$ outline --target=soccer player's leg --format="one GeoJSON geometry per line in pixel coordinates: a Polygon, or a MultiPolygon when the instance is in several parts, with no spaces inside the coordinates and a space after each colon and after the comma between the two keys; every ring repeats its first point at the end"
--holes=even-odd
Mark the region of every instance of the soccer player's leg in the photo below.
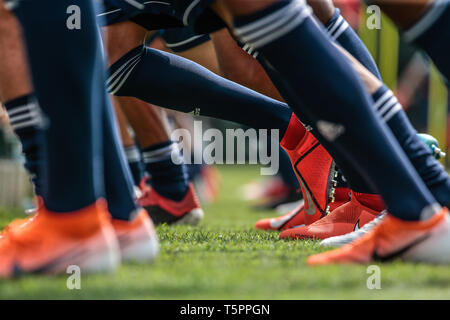
{"type": "MultiPolygon", "coordinates": [[[[367,90],[371,94],[376,106],[384,120],[391,130],[412,163],[434,196],[442,206],[446,206],[450,204],[450,179],[447,174],[435,159],[433,154],[430,149],[426,146],[417,134],[391,91],[384,85],[377,80],[382,81],[380,74],[372,58],[362,42],[340,14],[339,9],[335,9],[331,19],[325,14],[322,21],[326,27],[330,37],[338,43],[352,55],[366,70],[360,66],[356,67],[367,90]],[[376,79],[375,79],[367,72],[369,71],[376,79]]],[[[321,0],[329,7],[334,9],[332,3],[327,1],[321,0]]],[[[317,9],[313,6],[315,14],[317,9]]],[[[311,3],[318,4],[315,0],[311,3]]],[[[332,10],[322,10],[328,12],[332,10]]]]}
{"type": "MultiPolygon", "coordinates": [[[[160,106],[184,112],[191,112],[195,110],[203,115],[219,118],[242,123],[251,127],[269,129],[279,129],[283,132],[287,127],[291,113],[290,109],[284,104],[271,99],[215,75],[206,69],[179,57],[147,48],[137,47],[111,66],[111,74],[115,74],[116,70],[123,70],[128,65],[132,66],[128,77],[119,85],[114,85],[114,78],[110,82],[110,91],[114,94],[121,96],[133,96],[160,106]],[[257,113],[261,117],[254,117],[257,113]]],[[[120,76],[118,72],[116,76],[118,80],[120,76]]]]}
{"type": "MultiPolygon", "coordinates": [[[[418,226],[421,232],[433,235],[427,243],[444,241],[450,236],[447,218],[447,210],[441,208],[423,183],[394,138],[372,109],[370,100],[349,64],[344,61],[344,57],[334,49],[326,35],[311,18],[308,7],[301,1],[282,1],[254,2],[243,7],[241,1],[227,0],[226,3],[234,19],[234,31],[241,39],[263,55],[272,68],[284,77],[283,93],[293,109],[304,119],[313,120],[309,123],[318,130],[332,155],[344,149],[348,158],[382,196],[392,217],[383,221],[375,230],[381,230],[381,226],[411,226],[407,232],[402,234],[402,245],[412,243],[418,238],[413,226],[418,226]],[[316,77],[317,72],[321,67],[321,61],[328,61],[327,70],[332,77],[316,77]],[[297,76],[292,67],[296,60],[303,61],[301,78],[297,76]],[[352,114],[351,120],[333,110],[336,104],[345,109],[344,115],[352,114]],[[322,96],[316,90],[326,86],[328,95],[322,96]],[[300,104],[299,95],[307,107],[306,111],[299,108],[300,104]],[[391,156],[389,160],[383,156],[387,151],[391,156]],[[275,18],[276,24],[266,23],[275,18]],[[406,219],[406,223],[395,223],[406,219]],[[363,136],[360,132],[368,132],[363,136]],[[335,79],[339,78],[339,85],[335,79]]],[[[373,231],[370,243],[375,246],[354,245],[351,250],[368,260],[372,259],[373,250],[386,234],[373,231]]],[[[396,253],[400,246],[391,237],[382,251],[385,256],[396,253]]],[[[435,251],[426,257],[429,262],[449,262],[435,251]]],[[[439,247],[443,253],[450,249],[448,245],[439,247]]],[[[420,256],[420,251],[409,257],[410,260],[420,256]]],[[[338,260],[339,254],[327,260],[329,262],[338,260]]],[[[353,260],[358,263],[361,258],[353,260]]]]}
{"type": "MultiPolygon", "coordinates": [[[[216,55],[220,68],[220,74],[226,78],[272,98],[283,101],[277,90],[273,85],[261,66],[255,61],[253,57],[236,44],[236,42],[231,36],[226,28],[224,28],[211,34],[211,38],[215,49],[216,55]]],[[[267,199],[258,205],[258,208],[265,208],[270,209],[275,208],[288,207],[294,205],[296,208],[302,199],[298,192],[300,186],[291,165],[289,158],[284,150],[280,146],[279,153],[280,164],[279,175],[281,178],[281,184],[276,184],[275,190],[278,191],[275,196],[271,196],[267,199]]],[[[273,190],[269,184],[265,189],[270,194],[273,190]]],[[[262,197],[263,201],[266,198],[262,197]]],[[[292,208],[286,211],[291,211],[292,208]]]]}
{"type": "MultiPolygon", "coordinates": [[[[210,41],[210,36],[204,34],[196,35],[192,27],[186,27],[184,28],[178,28],[166,29],[162,32],[161,36],[169,50],[180,56],[200,64],[204,67],[213,72],[220,75],[228,72],[231,68],[224,68],[223,63],[223,59],[219,60],[216,52],[218,41],[210,41]]],[[[299,198],[299,193],[297,192],[299,185],[291,166],[290,162],[284,151],[280,147],[280,168],[279,172],[282,179],[280,188],[278,188],[279,192],[275,195],[261,198],[255,208],[262,209],[272,209],[280,205],[293,202],[298,202],[299,198]]],[[[241,78],[235,79],[229,72],[226,78],[243,85],[247,85],[239,81],[241,78]]],[[[231,38],[231,45],[236,46],[235,41],[231,38]]],[[[252,67],[251,63],[244,68],[247,70],[252,67]]],[[[246,56],[246,54],[239,47],[238,50],[246,56]]],[[[254,86],[246,86],[255,90],[254,86]]],[[[241,59],[233,59],[233,64],[235,60],[239,61],[241,59]]],[[[236,74],[240,71],[232,72],[236,74]]],[[[223,46],[222,42],[218,43],[223,46]]],[[[255,79],[259,78],[255,75],[255,79]]],[[[239,56],[234,58],[241,58],[239,56]]]]}
{"type": "Polygon", "coordinates": [[[140,187],[142,194],[138,201],[148,212],[155,224],[168,223],[182,223],[197,224],[204,214],[192,185],[188,180],[186,169],[182,157],[178,155],[176,143],[170,139],[167,120],[164,110],[140,100],[128,97],[117,97],[125,111],[135,132],[143,153],[143,159],[146,171],[149,173],[150,179],[141,181],[140,187]],[[179,159],[176,164],[173,159],[175,155],[179,159]]]}
{"type": "MultiPolygon", "coordinates": [[[[118,100],[137,136],[142,152],[146,170],[150,176],[149,181],[151,188],[148,187],[145,181],[141,181],[141,189],[143,193],[138,202],[147,209],[150,216],[156,224],[165,223],[184,223],[195,224],[199,222],[204,215],[192,185],[188,180],[186,168],[182,160],[181,164],[173,162],[172,155],[176,153],[177,145],[170,139],[167,128],[167,120],[164,112],[145,102],[129,97],[120,97],[118,100]]],[[[107,46],[110,54],[110,61],[114,62],[114,58],[121,55],[116,52],[128,48],[133,48],[142,42],[147,31],[138,25],[131,22],[124,22],[106,27],[106,31],[108,42],[107,46]]]]}
{"type": "MultiPolygon", "coordinates": [[[[365,85],[366,89],[372,96],[374,100],[376,109],[382,119],[387,123],[409,158],[422,179],[431,192],[442,206],[448,206],[450,199],[450,178],[443,168],[437,161],[431,148],[426,145],[411,125],[398,102],[391,91],[386,88],[378,79],[351,57],[347,54],[365,85]]],[[[332,236],[343,234],[352,230],[345,227],[347,222],[354,225],[354,229],[356,230],[365,223],[369,222],[374,216],[384,209],[383,204],[376,196],[371,196],[367,194],[363,195],[353,191],[350,203],[338,208],[335,212],[313,225],[294,229],[283,233],[281,237],[294,237],[298,238],[313,237],[323,239],[332,236]],[[374,208],[371,210],[361,210],[361,216],[352,218],[361,204],[374,208]],[[335,233],[329,233],[335,226],[339,231],[335,233]],[[343,217],[348,216],[348,220],[343,217]],[[340,229],[337,225],[341,225],[340,229]]]]}
{"type": "Polygon", "coordinates": [[[30,1],[10,2],[22,25],[26,41],[33,82],[40,103],[49,120],[45,158],[47,188],[42,193],[43,205],[33,220],[19,228],[13,228],[5,232],[0,239],[0,253],[1,257],[0,272],[1,276],[12,276],[16,272],[64,273],[69,265],[79,265],[83,272],[110,271],[116,268],[119,262],[117,243],[109,218],[105,202],[102,198],[103,190],[102,161],[102,128],[103,60],[91,1],[80,0],[77,4],[83,11],[83,29],[67,29],[67,8],[73,4],[69,1],[62,0],[57,2],[51,1],[30,1]],[[61,39],[56,46],[53,39],[61,39]],[[71,121],[66,121],[69,115],[71,121]],[[46,19],[42,20],[44,14],[46,19]]]}
{"type": "Polygon", "coordinates": [[[450,37],[450,1],[446,0],[424,0],[408,2],[400,1],[370,0],[369,3],[377,5],[394,21],[402,32],[404,39],[417,45],[425,51],[431,58],[448,82],[450,78],[450,62],[448,58],[450,54],[450,43],[448,40],[450,37]]]}
{"type": "MultiPolygon", "coordinates": [[[[315,12],[320,17],[322,22],[327,25],[330,35],[347,49],[374,74],[379,75],[377,68],[367,50],[357,36],[339,14],[339,10],[335,10],[331,3],[324,1],[316,2],[312,3],[315,12]]],[[[349,216],[347,221],[350,228],[357,227],[363,223],[354,212],[359,211],[352,208],[362,208],[359,200],[365,205],[369,206],[368,211],[378,212],[382,207],[382,203],[376,196],[362,192],[353,192],[353,201],[347,206],[341,208],[329,216],[319,224],[328,224],[326,228],[329,232],[321,233],[313,227],[316,232],[302,232],[307,228],[293,230],[293,234],[303,237],[316,235],[319,237],[326,237],[330,235],[337,235],[330,228],[330,224],[339,223],[340,219],[336,220],[337,217],[341,217],[349,216]],[[350,204],[355,204],[353,207],[350,204]]],[[[404,144],[415,145],[416,151],[410,156],[413,160],[417,158],[417,154],[423,153],[423,157],[430,156],[430,150],[421,148],[420,152],[417,152],[417,147],[422,145],[417,143],[418,139],[413,131],[404,130],[403,136],[398,139],[404,144]],[[410,139],[404,139],[404,134],[409,134],[410,139]]],[[[439,167],[434,160],[434,165],[428,165],[428,173],[423,175],[425,181],[428,182],[430,176],[436,177],[436,172],[440,170],[441,182],[445,185],[447,174],[442,175],[443,169],[435,170],[439,167]],[[435,174],[429,174],[433,170],[435,174]]],[[[440,203],[445,205],[447,203],[442,199],[446,192],[441,191],[440,203]]],[[[421,165],[416,165],[417,161],[415,161],[416,168],[421,172],[420,167],[423,167],[423,160],[421,165]]],[[[409,156],[411,149],[402,145],[409,156]]],[[[346,228],[340,228],[341,232],[353,230],[346,228]]],[[[393,127],[396,123],[391,121],[387,123],[393,127]]],[[[281,221],[286,218],[288,219],[290,215],[286,217],[276,219],[281,221]]],[[[216,43],[216,47],[220,47],[220,42],[216,43]]],[[[218,37],[214,34],[213,39],[218,37]]],[[[227,48],[231,47],[229,42],[227,48]]],[[[435,195],[439,192],[432,192],[435,195]]],[[[288,236],[289,232],[283,235],[288,236]]],[[[369,215],[369,217],[374,217],[374,215],[369,215]]],[[[260,222],[269,222],[269,220],[260,222]]],[[[428,164],[431,164],[429,159],[428,164]]],[[[437,189],[435,187],[432,191],[437,189]]],[[[363,213],[365,211],[359,210],[363,213]]],[[[364,221],[368,219],[361,219],[364,221]]]]}
{"type": "MultiPolygon", "coordinates": [[[[376,104],[380,104],[377,108],[401,145],[403,149],[426,184],[441,205],[448,205],[450,194],[450,179],[447,174],[435,159],[432,152],[421,140],[409,122],[407,117],[397,103],[393,93],[374,78],[380,79],[379,73],[368,51],[361,41],[340,15],[338,8],[334,11],[332,3],[328,4],[333,10],[324,10],[322,6],[316,7],[319,2],[327,3],[327,1],[311,2],[315,13],[320,10],[325,12],[318,15],[327,28],[328,34],[348,51],[374,75],[373,78],[365,69],[358,65],[357,70],[364,70],[360,74],[368,92],[373,95],[376,104]],[[331,18],[327,13],[334,12],[331,18]]],[[[331,225],[338,223],[340,219],[350,213],[349,217],[355,215],[353,207],[358,208],[359,202],[372,204],[372,207],[376,213],[382,205],[379,200],[374,202],[376,197],[367,193],[353,192],[352,200],[348,205],[343,206],[321,221],[310,227],[306,227],[286,232],[283,236],[311,237],[324,238],[334,234],[327,232],[320,232],[321,229],[331,231],[331,225]]],[[[348,222],[353,221],[354,228],[359,228],[364,219],[362,214],[356,223],[350,218],[348,222]]],[[[340,231],[346,231],[345,227],[340,231]]]]}
{"type": "Polygon", "coordinates": [[[2,72],[0,74],[0,100],[4,106],[9,116],[9,120],[14,131],[21,141],[22,147],[22,151],[25,157],[25,166],[31,177],[36,195],[41,194],[44,183],[40,171],[42,159],[42,146],[44,142],[44,136],[43,128],[44,124],[42,114],[37,99],[34,94],[33,87],[29,78],[28,64],[26,59],[22,36],[20,30],[20,26],[13,14],[0,5],[0,60],[2,72]]]}
{"type": "MultiPolygon", "coordinates": [[[[104,154],[105,164],[104,162],[105,174],[106,196],[108,201],[109,209],[113,218],[113,225],[120,247],[123,261],[150,261],[154,260],[159,251],[158,239],[152,222],[145,209],[142,209],[135,197],[132,176],[125,160],[125,154],[119,143],[119,136],[113,111],[109,101],[109,96],[104,101],[103,115],[104,123],[104,137],[105,143],[104,154]]],[[[112,17],[108,15],[107,22],[110,18],[118,21],[126,17],[120,12],[112,17]]],[[[104,13],[113,12],[117,12],[117,10],[108,10],[108,5],[104,13]]],[[[98,16],[98,21],[101,25],[105,20],[98,16]]],[[[104,47],[110,46],[110,41],[105,41],[104,47]]]]}
{"type": "MultiPolygon", "coordinates": [[[[298,170],[304,185],[302,189],[309,214],[305,216],[305,209],[302,205],[281,217],[261,220],[256,223],[256,228],[270,230],[284,230],[305,224],[309,225],[322,216],[318,208],[319,215],[312,219],[310,207],[326,208],[323,203],[329,204],[331,212],[348,201],[348,191],[346,183],[339,183],[334,193],[334,201],[330,203],[324,195],[329,194],[330,176],[321,176],[320,172],[328,172],[324,167],[317,165],[320,163],[327,166],[327,162],[317,161],[317,155],[308,152],[306,144],[307,139],[300,142],[301,137],[305,135],[306,129],[297,121],[293,121],[291,127],[292,134],[284,134],[293,137],[294,142],[289,144],[289,148],[294,148],[291,146],[305,147],[304,152],[290,152],[292,163],[298,170]],[[300,166],[298,160],[302,154],[309,154],[302,162],[311,161],[312,166],[304,165],[300,166]],[[309,205],[308,199],[317,203],[309,205]]],[[[211,35],[218,52],[220,64],[226,70],[224,73],[258,91],[268,94],[282,100],[278,92],[260,65],[251,55],[244,52],[231,37],[225,29],[211,35]],[[246,68],[238,68],[244,64],[246,68]],[[250,70],[246,72],[241,69],[250,70]]],[[[358,218],[357,214],[364,205],[358,205],[355,210],[339,211],[340,218],[347,227],[337,230],[328,227],[325,233],[329,236],[336,235],[336,232],[350,232],[356,223],[358,218]]],[[[364,200],[372,196],[362,193],[369,188],[364,186],[357,195],[364,200]]],[[[323,158],[330,158],[327,152],[320,152],[323,158]]],[[[357,173],[353,172],[349,176],[351,181],[357,173]]],[[[371,206],[372,202],[365,201],[367,206],[371,206]]],[[[289,233],[284,233],[282,237],[289,237],[289,233]]],[[[308,139],[314,139],[309,132],[308,139]]],[[[369,212],[378,208],[368,208],[369,212]]],[[[337,176],[338,183],[343,181],[337,176]]],[[[359,184],[354,183],[355,187],[359,184]]]]}
{"type": "Polygon", "coordinates": [[[129,167],[132,174],[135,188],[139,188],[138,187],[145,175],[144,165],[142,161],[142,157],[141,152],[135,140],[131,135],[128,120],[122,110],[116,97],[111,96],[111,101],[113,105],[115,112],[122,142],[125,152],[129,167]]]}
{"type": "Polygon", "coordinates": [[[140,206],[137,202],[134,194],[132,177],[126,161],[115,120],[113,109],[109,102],[109,97],[104,93],[103,115],[104,163],[106,195],[109,210],[112,216],[112,223],[120,248],[121,256],[123,261],[151,262],[156,258],[159,252],[159,244],[157,235],[152,222],[148,215],[147,211],[140,206]]]}

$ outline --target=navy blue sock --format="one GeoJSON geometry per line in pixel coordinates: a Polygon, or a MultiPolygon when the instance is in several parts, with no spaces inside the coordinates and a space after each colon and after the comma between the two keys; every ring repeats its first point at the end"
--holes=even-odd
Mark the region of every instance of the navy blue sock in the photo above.
{"type": "MultiPolygon", "coordinates": [[[[433,157],[430,150],[418,137],[414,128],[413,128],[394,95],[386,86],[381,86],[372,96],[378,110],[384,111],[381,115],[389,127],[423,180],[439,203],[445,206],[450,203],[450,178],[439,163],[433,157]]],[[[341,17],[338,8],[327,26],[328,34],[350,53],[373,74],[381,80],[379,72],[370,54],[362,42],[345,20],[341,17]]]]}
{"type": "Polygon", "coordinates": [[[434,63],[447,80],[447,85],[449,85],[450,77],[450,8],[450,0],[436,0],[431,4],[429,9],[423,17],[407,30],[404,33],[404,38],[408,41],[412,41],[428,53],[434,63]]]}
{"type": "Polygon", "coordinates": [[[367,69],[379,79],[381,80],[381,76],[375,62],[372,57],[370,53],[364,44],[353,29],[349,25],[346,20],[342,17],[338,8],[336,8],[333,16],[330,20],[325,26],[330,37],[338,43],[345,49],[355,58],[367,69]]]}
{"type": "Polygon", "coordinates": [[[310,125],[325,138],[323,143],[332,156],[338,153],[344,154],[359,172],[374,189],[381,194],[387,205],[389,212],[403,220],[415,220],[427,218],[440,208],[433,197],[420,178],[386,125],[382,123],[372,108],[372,101],[365,91],[357,75],[345,57],[336,49],[323,29],[318,26],[310,15],[310,8],[302,1],[280,1],[275,4],[253,14],[235,19],[234,31],[240,40],[258,51],[267,62],[266,66],[273,68],[285,79],[281,93],[299,118],[304,120],[303,114],[311,121],[310,125]]]}
{"type": "Polygon", "coordinates": [[[133,179],[135,185],[138,186],[145,175],[144,163],[143,163],[140,149],[135,145],[131,146],[129,146],[124,148],[129,167],[130,168],[133,179]]]}
{"type": "Polygon", "coordinates": [[[113,218],[123,220],[130,220],[134,215],[138,208],[134,198],[133,179],[127,163],[125,154],[122,146],[114,111],[109,98],[104,90],[104,97],[103,126],[104,152],[103,157],[104,163],[106,199],[108,203],[108,208],[113,218]]]}
{"type": "Polygon", "coordinates": [[[442,165],[436,160],[429,147],[417,136],[417,132],[412,126],[409,120],[391,90],[383,85],[372,96],[375,108],[382,118],[388,125],[417,171],[435,198],[442,205],[447,207],[450,203],[450,177],[445,171],[442,165]]]}
{"type": "Polygon", "coordinates": [[[41,172],[43,164],[42,162],[44,143],[44,122],[42,113],[37,100],[34,94],[28,94],[3,103],[8,114],[12,128],[19,138],[22,145],[22,151],[25,157],[25,167],[30,175],[36,195],[41,195],[43,186],[45,183],[41,172]]]}
{"type": "Polygon", "coordinates": [[[175,201],[179,201],[183,199],[188,189],[188,176],[186,168],[177,146],[175,142],[169,141],[151,146],[142,150],[143,159],[150,177],[149,181],[151,186],[161,195],[175,201]]]}
{"type": "Polygon", "coordinates": [[[99,35],[91,0],[78,0],[77,5],[82,11],[80,29],[71,29],[67,27],[67,8],[73,4],[73,0],[42,0],[40,1],[19,1],[15,11],[21,23],[26,41],[33,82],[40,105],[49,120],[49,125],[46,135],[45,169],[47,185],[41,193],[47,209],[56,212],[70,212],[89,206],[104,194],[103,180],[102,115],[102,108],[104,96],[104,61],[101,51],[99,35]]]}
{"type": "Polygon", "coordinates": [[[159,106],[184,112],[194,112],[201,115],[237,122],[258,129],[279,129],[281,138],[288,125],[292,112],[286,104],[267,97],[254,91],[216,75],[205,68],[191,61],[172,54],[140,46],[132,50],[111,66],[110,71],[111,75],[107,83],[108,91],[119,96],[132,96],[159,106]]]}
{"type": "Polygon", "coordinates": [[[201,173],[204,164],[198,164],[192,163],[190,164],[186,164],[187,171],[188,175],[189,181],[194,181],[201,173]]]}

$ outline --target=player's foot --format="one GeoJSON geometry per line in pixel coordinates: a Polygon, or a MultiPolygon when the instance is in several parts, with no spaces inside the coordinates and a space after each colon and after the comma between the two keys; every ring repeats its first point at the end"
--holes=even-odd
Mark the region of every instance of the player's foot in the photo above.
{"type": "Polygon", "coordinates": [[[258,210],[272,210],[276,209],[279,205],[287,204],[299,201],[302,197],[300,189],[295,189],[287,185],[284,192],[276,196],[269,198],[262,199],[256,203],[253,207],[258,210]]]}
{"type": "Polygon", "coordinates": [[[371,230],[382,221],[386,214],[386,210],[381,213],[375,219],[368,223],[358,230],[340,236],[336,236],[325,239],[320,242],[320,245],[324,247],[340,247],[344,245],[352,242],[360,238],[365,234],[371,230]]]}
{"type": "Polygon", "coordinates": [[[158,255],[159,251],[159,241],[153,223],[144,209],[140,209],[132,221],[126,221],[113,219],[112,222],[119,244],[122,261],[152,262],[158,255]]]}
{"type": "Polygon", "coordinates": [[[202,219],[204,214],[192,183],[189,183],[188,190],[184,198],[180,201],[174,201],[160,195],[152,188],[146,185],[145,180],[141,184],[141,188],[143,192],[142,198],[138,199],[138,204],[146,209],[153,222],[157,225],[165,223],[170,224],[182,224],[197,225],[202,219]]]}
{"type": "Polygon", "coordinates": [[[267,179],[263,179],[256,181],[251,182],[244,185],[238,190],[238,194],[243,200],[248,201],[257,201],[280,197],[287,192],[289,187],[282,179],[277,176],[267,179]]]}
{"type": "Polygon", "coordinates": [[[363,205],[357,200],[355,196],[352,196],[350,201],[340,206],[323,218],[309,225],[295,227],[284,231],[280,234],[280,238],[285,239],[324,239],[348,233],[359,229],[367,223],[373,220],[380,212],[371,209],[363,205]]]}
{"type": "Polygon", "coordinates": [[[104,200],[98,200],[96,203],[74,212],[62,213],[51,212],[43,207],[39,209],[39,212],[27,221],[12,228],[7,228],[0,236],[0,277],[10,277],[24,273],[34,273],[57,274],[66,273],[68,266],[74,265],[80,268],[83,274],[95,272],[107,272],[115,270],[120,262],[120,254],[117,241],[104,200]]]}
{"type": "Polygon", "coordinates": [[[305,218],[304,204],[302,204],[290,212],[282,216],[274,218],[262,219],[256,222],[255,227],[257,229],[270,231],[268,230],[283,230],[287,228],[292,225],[304,225],[304,216],[305,218]]]}
{"type": "Polygon", "coordinates": [[[447,207],[442,210],[426,221],[407,221],[401,220],[389,214],[373,229],[357,240],[340,248],[327,252],[311,256],[307,260],[308,265],[319,265],[341,263],[368,263],[372,261],[388,262],[397,259],[414,262],[423,262],[437,264],[446,264],[450,263],[450,218],[447,207]]]}
{"type": "MultiPolygon", "coordinates": [[[[262,219],[256,222],[255,227],[256,229],[265,230],[275,230],[277,231],[290,229],[299,226],[303,226],[306,224],[305,219],[306,214],[304,209],[304,205],[303,203],[297,207],[290,212],[282,216],[274,218],[262,219]]],[[[346,196],[348,189],[338,188],[336,193],[337,197],[336,197],[334,202],[330,203],[331,210],[334,210],[348,201],[348,196],[346,196]]]]}
{"type": "Polygon", "coordinates": [[[308,225],[318,220],[328,214],[330,210],[329,205],[333,200],[336,183],[334,179],[336,172],[334,162],[330,155],[320,144],[309,131],[306,131],[300,121],[293,115],[288,128],[280,144],[288,154],[301,187],[303,198],[305,201],[304,207],[305,213],[305,224],[308,225]],[[297,133],[300,131],[305,132],[299,141],[297,133]]]}
{"type": "Polygon", "coordinates": [[[296,201],[279,205],[275,209],[278,215],[281,216],[286,214],[294,210],[301,205],[304,205],[304,199],[302,199],[297,201],[296,201]]]}

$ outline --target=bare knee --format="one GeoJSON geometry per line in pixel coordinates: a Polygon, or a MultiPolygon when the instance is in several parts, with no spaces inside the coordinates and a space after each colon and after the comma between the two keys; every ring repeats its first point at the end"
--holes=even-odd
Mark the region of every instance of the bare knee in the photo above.
{"type": "Polygon", "coordinates": [[[147,30],[137,25],[132,22],[127,21],[125,22],[119,23],[103,28],[103,39],[104,45],[106,49],[108,57],[108,67],[115,62],[128,52],[139,45],[143,44],[147,30]]]}

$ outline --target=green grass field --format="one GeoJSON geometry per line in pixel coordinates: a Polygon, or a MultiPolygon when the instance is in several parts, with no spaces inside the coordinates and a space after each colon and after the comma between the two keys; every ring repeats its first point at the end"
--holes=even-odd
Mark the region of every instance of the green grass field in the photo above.
{"type": "MultiPolygon", "coordinates": [[[[273,216],[273,212],[262,213],[251,210],[248,204],[238,198],[239,186],[258,177],[259,171],[257,167],[235,166],[219,168],[222,178],[220,198],[216,203],[205,208],[207,218],[197,227],[162,227],[158,229],[162,248],[160,257],[153,265],[131,264],[123,265],[116,274],[82,276],[80,290],[68,290],[66,286],[67,277],[27,276],[16,280],[0,281],[0,299],[7,299],[450,299],[450,268],[433,266],[399,263],[381,264],[381,290],[367,290],[367,266],[308,267],[305,263],[306,256],[322,250],[315,241],[280,241],[277,233],[267,233],[254,230],[253,225],[257,219],[273,216]]],[[[5,225],[15,216],[20,216],[20,212],[0,211],[0,224],[5,225]]]]}

